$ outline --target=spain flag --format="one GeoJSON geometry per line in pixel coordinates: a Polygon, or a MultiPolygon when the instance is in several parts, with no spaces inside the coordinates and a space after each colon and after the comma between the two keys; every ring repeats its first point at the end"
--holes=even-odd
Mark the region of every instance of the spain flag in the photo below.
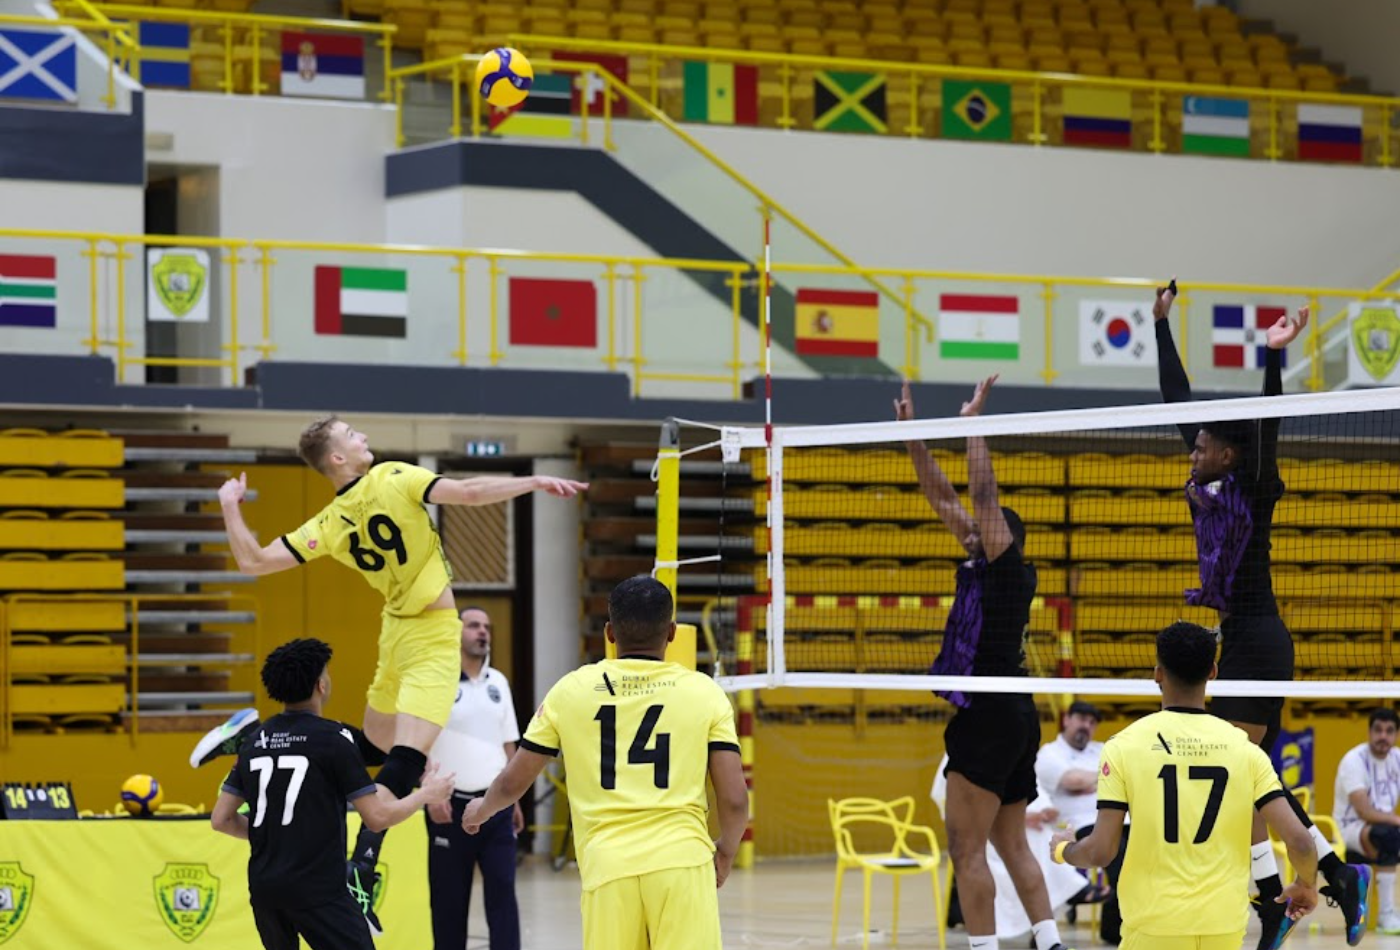
{"type": "Polygon", "coordinates": [[[810,289],[799,289],[796,299],[796,352],[800,355],[877,358],[879,354],[879,295],[874,292],[810,289]]]}

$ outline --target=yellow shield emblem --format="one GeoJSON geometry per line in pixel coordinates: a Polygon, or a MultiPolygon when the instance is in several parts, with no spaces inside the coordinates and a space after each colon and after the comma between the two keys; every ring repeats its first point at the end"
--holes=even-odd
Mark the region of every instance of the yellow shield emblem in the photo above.
{"type": "Polygon", "coordinates": [[[0,862],[0,944],[5,943],[21,928],[27,917],[34,898],[34,877],[23,870],[19,862],[0,862]]]}
{"type": "Polygon", "coordinates": [[[206,266],[193,255],[167,252],[152,266],[152,274],[155,290],[162,303],[175,318],[182,318],[197,306],[205,293],[208,275],[206,266]]]}
{"type": "Polygon", "coordinates": [[[1384,381],[1400,361],[1400,319],[1392,308],[1362,305],[1351,326],[1352,342],[1355,354],[1365,371],[1377,381],[1384,381]]]}
{"type": "Polygon", "coordinates": [[[185,864],[169,863],[154,879],[154,890],[158,912],[172,933],[186,943],[192,942],[202,934],[212,920],[217,904],[219,881],[205,864],[185,864]]]}

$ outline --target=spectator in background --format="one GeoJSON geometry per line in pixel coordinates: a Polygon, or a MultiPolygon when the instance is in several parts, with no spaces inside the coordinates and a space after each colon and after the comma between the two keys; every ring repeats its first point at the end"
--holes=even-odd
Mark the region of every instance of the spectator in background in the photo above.
{"type": "Polygon", "coordinates": [[[1346,863],[1376,865],[1379,906],[1378,930],[1386,934],[1400,934],[1400,919],[1395,906],[1396,867],[1400,862],[1400,819],[1395,810],[1400,797],[1400,756],[1395,747],[1400,718],[1394,709],[1378,708],[1370,714],[1368,741],[1352,748],[1342,757],[1336,776],[1333,815],[1347,847],[1346,863]]]}
{"type": "MultiPolygon", "coordinates": [[[[1062,717],[1060,733],[1055,740],[1041,747],[1036,758],[1037,783],[1049,796],[1060,817],[1060,826],[1082,838],[1092,831],[1097,817],[1097,791],[1102,743],[1093,740],[1094,733],[1102,718],[1099,710],[1087,701],[1074,701],[1062,717]]],[[[1127,846],[1126,827],[1117,856],[1105,869],[1111,889],[1100,915],[1100,937],[1105,942],[1116,946],[1121,940],[1121,916],[1117,895],[1118,880],[1127,846]]]]}
{"type": "Polygon", "coordinates": [[[520,735],[507,678],[489,665],[492,631],[491,617],[481,608],[469,607],[461,612],[461,675],[450,717],[429,754],[457,775],[452,799],[427,808],[428,864],[434,944],[437,950],[461,950],[467,941],[469,908],[475,868],[480,867],[490,950],[520,950],[520,920],[515,891],[517,838],[525,823],[519,802],[484,823],[479,834],[469,836],[460,825],[468,801],[481,797],[515,752],[520,735]]]}

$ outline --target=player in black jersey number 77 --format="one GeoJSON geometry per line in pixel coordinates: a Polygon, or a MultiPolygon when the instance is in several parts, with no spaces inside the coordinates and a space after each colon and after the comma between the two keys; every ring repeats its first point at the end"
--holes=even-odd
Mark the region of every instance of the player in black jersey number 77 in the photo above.
{"type": "Polygon", "coordinates": [[[247,881],[255,921],[265,950],[297,950],[299,934],[314,950],[374,950],[364,911],[345,888],[346,801],[353,803],[365,826],[379,831],[405,820],[429,804],[450,799],[454,775],[438,775],[436,766],[429,763],[418,790],[400,799],[371,780],[349,729],[320,715],[332,687],[327,668],[332,648],[317,639],[296,639],[271,651],[261,672],[269,696],[285,705],[283,712],[263,722],[247,742],[224,783],[212,815],[214,829],[251,842],[247,881]],[[245,801],[249,814],[238,813],[245,801]]]}

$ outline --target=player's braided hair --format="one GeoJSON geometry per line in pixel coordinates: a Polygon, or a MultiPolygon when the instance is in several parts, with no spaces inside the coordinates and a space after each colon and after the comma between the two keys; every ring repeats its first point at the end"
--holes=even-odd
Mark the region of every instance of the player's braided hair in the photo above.
{"type": "Polygon", "coordinates": [[[316,638],[297,638],[277,647],[267,657],[261,671],[262,681],[269,695],[273,700],[286,704],[303,702],[310,698],[333,653],[332,648],[326,643],[316,638]]]}
{"type": "Polygon", "coordinates": [[[332,414],[318,418],[312,422],[303,430],[299,439],[298,454],[304,462],[317,471],[325,474],[324,463],[330,451],[330,440],[334,424],[340,421],[337,415],[332,414]]]}
{"type": "Polygon", "coordinates": [[[609,598],[609,617],[620,654],[637,650],[648,650],[663,646],[673,615],[673,603],[669,589],[649,575],[637,575],[621,582],[612,591],[609,598]]]}
{"type": "Polygon", "coordinates": [[[1197,686],[1205,683],[1209,678],[1216,656],[1217,640],[1213,632],[1197,624],[1179,620],[1161,631],[1157,636],[1156,645],[1158,662],[1173,679],[1184,686],[1197,686]]]}

